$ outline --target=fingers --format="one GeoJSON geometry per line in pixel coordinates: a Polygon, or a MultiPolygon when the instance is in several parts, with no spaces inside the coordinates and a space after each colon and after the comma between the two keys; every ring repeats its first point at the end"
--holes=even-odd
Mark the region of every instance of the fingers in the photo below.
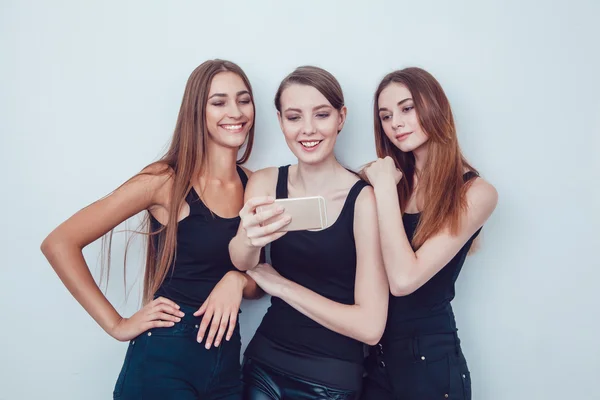
{"type": "Polygon", "coordinates": [[[271,218],[280,214],[284,212],[284,208],[280,206],[275,207],[271,208],[266,211],[262,211],[255,214],[247,218],[244,222],[244,227],[247,228],[253,227],[257,225],[260,225],[271,218]]]}
{"type": "Polygon", "coordinates": [[[162,304],[168,305],[176,309],[177,309],[181,308],[174,302],[166,298],[162,297],[158,297],[158,298],[154,300],[151,304],[155,305],[162,304]]]}
{"type": "Polygon", "coordinates": [[[198,333],[197,335],[197,339],[198,343],[201,343],[203,339],[207,329],[213,317],[214,310],[210,307],[208,308],[207,308],[204,314],[200,324],[198,333]]]}
{"type": "Polygon", "coordinates": [[[267,225],[261,227],[257,227],[252,229],[247,232],[249,238],[254,239],[260,239],[265,237],[280,230],[291,222],[291,218],[288,214],[282,218],[267,225]]]}
{"type": "MultiPolygon", "coordinates": [[[[226,341],[228,341],[232,338],[237,322],[237,318],[238,314],[237,310],[231,312],[231,314],[229,318],[229,327],[226,338],[226,341]]],[[[216,342],[216,346],[220,345],[216,342]]]]}
{"type": "Polygon", "coordinates": [[[239,213],[240,217],[247,216],[245,215],[253,214],[255,210],[258,206],[270,204],[274,202],[274,198],[271,196],[266,196],[262,197],[254,197],[248,200],[239,213]]]}
{"type": "Polygon", "coordinates": [[[160,320],[165,321],[180,322],[181,318],[162,312],[157,312],[150,315],[152,321],[153,320],[160,320]]]}
{"type": "Polygon", "coordinates": [[[198,317],[203,314],[206,310],[208,306],[208,298],[197,311],[192,314],[197,317],[198,317]]]}
{"type": "Polygon", "coordinates": [[[258,285],[258,280],[256,278],[258,274],[255,270],[258,267],[255,267],[255,268],[247,270],[246,272],[248,276],[250,276],[258,285]]]}
{"type": "MultiPolygon", "coordinates": [[[[230,315],[227,313],[222,316],[220,323],[218,327],[218,331],[214,339],[214,346],[217,347],[219,346],[221,342],[223,337],[227,331],[228,325],[230,325],[230,315]]],[[[208,344],[208,339],[207,342],[208,344]]]]}
{"type": "Polygon", "coordinates": [[[155,328],[161,328],[170,327],[174,326],[175,322],[170,321],[152,320],[154,321],[150,321],[145,324],[144,331],[149,330],[155,328]]]}
{"type": "MultiPolygon", "coordinates": [[[[215,310],[215,312],[212,319],[212,323],[210,329],[206,338],[205,347],[206,349],[210,349],[221,323],[221,320],[222,314],[220,310],[215,310]]],[[[227,320],[225,319],[224,323],[226,324],[227,320]]]]}
{"type": "Polygon", "coordinates": [[[149,312],[152,314],[152,313],[161,312],[167,313],[175,316],[182,317],[186,314],[179,310],[174,308],[171,305],[163,303],[162,304],[158,304],[153,307],[149,312]]]}
{"type": "Polygon", "coordinates": [[[252,239],[252,242],[254,246],[259,247],[263,247],[285,235],[287,232],[283,231],[281,232],[277,232],[267,236],[262,237],[258,239],[252,239]]]}

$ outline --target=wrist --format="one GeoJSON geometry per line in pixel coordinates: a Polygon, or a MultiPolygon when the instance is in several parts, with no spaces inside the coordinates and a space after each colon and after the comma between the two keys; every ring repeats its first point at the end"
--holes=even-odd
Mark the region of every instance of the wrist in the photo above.
{"type": "Polygon", "coordinates": [[[278,282],[274,291],[273,296],[277,297],[287,302],[287,300],[293,297],[294,287],[293,282],[285,278],[281,278],[280,282],[278,282]]]}
{"type": "Polygon", "coordinates": [[[241,290],[245,289],[248,283],[248,278],[246,274],[242,272],[236,271],[230,271],[226,273],[225,278],[230,279],[238,284],[241,290]]]}
{"type": "Polygon", "coordinates": [[[117,330],[118,326],[122,323],[125,318],[124,318],[119,315],[118,316],[115,320],[110,322],[104,329],[110,336],[116,339],[118,339],[117,330]]]}
{"type": "Polygon", "coordinates": [[[379,192],[387,192],[391,190],[392,190],[396,191],[397,186],[395,181],[393,177],[385,177],[376,182],[373,186],[373,188],[376,193],[379,192]]]}

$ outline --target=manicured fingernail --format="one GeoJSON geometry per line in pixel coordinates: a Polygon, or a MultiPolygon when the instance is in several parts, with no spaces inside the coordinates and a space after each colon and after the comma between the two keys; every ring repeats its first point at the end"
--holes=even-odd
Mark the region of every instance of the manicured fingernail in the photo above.
{"type": "Polygon", "coordinates": [[[185,314],[182,312],[180,312],[179,315],[181,317],[183,317],[185,314]]]}
{"type": "Polygon", "coordinates": [[[171,320],[170,325],[173,326],[174,326],[175,322],[172,322],[171,320]]]}
{"type": "Polygon", "coordinates": [[[220,343],[219,342],[215,342],[215,347],[218,347],[220,343]]]}
{"type": "Polygon", "coordinates": [[[205,347],[208,351],[209,350],[211,346],[208,344],[206,344],[205,347]]]}
{"type": "Polygon", "coordinates": [[[181,320],[181,318],[176,318],[177,322],[180,322],[181,320]]]}

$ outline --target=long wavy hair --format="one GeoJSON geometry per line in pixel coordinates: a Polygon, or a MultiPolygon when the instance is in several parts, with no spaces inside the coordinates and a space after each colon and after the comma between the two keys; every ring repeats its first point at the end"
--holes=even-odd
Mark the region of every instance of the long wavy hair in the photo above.
{"type": "Polygon", "coordinates": [[[380,159],[389,155],[404,175],[397,187],[401,211],[405,209],[415,189],[415,158],[412,152],[403,152],[394,145],[385,134],[379,115],[378,99],[382,91],[393,83],[404,85],[411,93],[420,126],[428,136],[428,156],[422,171],[419,171],[418,199],[422,200],[421,217],[412,241],[413,248],[417,249],[429,238],[443,229],[449,227],[452,234],[457,234],[460,227],[461,215],[467,206],[466,194],[469,184],[465,184],[463,177],[465,171],[477,172],[466,160],[459,147],[454,120],[450,104],[439,82],[428,72],[419,68],[412,67],[388,73],[383,79],[374,94],[374,132],[377,155],[380,159]]]}
{"type": "MultiPolygon", "coordinates": [[[[173,136],[166,154],[148,166],[155,166],[153,174],[160,175],[169,175],[172,182],[167,225],[156,231],[152,230],[150,211],[145,212],[142,231],[147,237],[145,268],[143,286],[143,303],[150,301],[166,277],[170,267],[175,259],[177,243],[178,215],[187,195],[191,189],[193,178],[205,168],[207,152],[208,129],[205,122],[207,101],[212,80],[220,72],[233,72],[242,79],[248,90],[253,101],[252,87],[246,75],[240,67],[233,62],[216,59],[204,62],[191,73],[186,85],[173,136]]],[[[254,123],[249,131],[242,156],[237,160],[237,164],[244,164],[249,158],[253,147],[255,127],[254,123]]],[[[103,237],[103,253],[107,276],[110,269],[110,253],[113,231],[103,237]]],[[[143,172],[137,175],[149,173],[143,172]]]]}

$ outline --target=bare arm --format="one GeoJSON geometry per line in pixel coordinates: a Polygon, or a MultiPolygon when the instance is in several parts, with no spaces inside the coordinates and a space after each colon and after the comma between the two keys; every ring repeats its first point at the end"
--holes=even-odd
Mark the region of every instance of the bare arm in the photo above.
{"type": "Polygon", "coordinates": [[[463,216],[461,226],[457,235],[452,235],[447,229],[431,237],[415,252],[412,248],[404,229],[395,182],[393,178],[381,181],[375,187],[376,200],[379,219],[379,229],[383,256],[392,294],[396,296],[404,296],[412,293],[422,286],[441,270],[458,252],[478,229],[482,226],[492,213],[497,203],[497,192],[493,186],[479,178],[473,182],[467,192],[468,207],[463,216]]]}
{"type": "Polygon", "coordinates": [[[277,178],[277,168],[268,168],[254,173],[249,180],[245,192],[245,204],[240,212],[241,222],[236,235],[229,244],[230,255],[233,265],[241,271],[245,271],[256,266],[260,261],[260,256],[262,248],[285,234],[285,232],[276,232],[290,221],[284,219],[261,227],[261,223],[276,215],[276,210],[267,211],[259,213],[255,212],[258,206],[274,203],[274,195],[272,187],[277,178]]]}
{"type": "MultiPolygon", "coordinates": [[[[264,291],[257,285],[255,281],[244,272],[232,272],[232,274],[239,274],[241,278],[244,289],[243,290],[243,298],[251,300],[260,298],[264,295],[264,291]]],[[[249,179],[253,174],[253,172],[245,167],[241,166],[245,173],[249,179]]],[[[244,202],[246,202],[246,189],[244,195],[244,202]]],[[[259,256],[260,259],[260,253],[259,256]]]]}
{"type": "Polygon", "coordinates": [[[243,272],[236,271],[230,273],[234,274],[238,274],[240,275],[243,287],[243,298],[248,299],[257,299],[263,297],[264,293],[256,283],[250,276],[243,272]]]}
{"type": "MultiPolygon", "coordinates": [[[[368,187],[363,189],[357,200],[354,219],[354,231],[357,255],[357,266],[355,284],[355,304],[349,305],[338,303],[316,293],[306,288],[279,276],[275,278],[278,282],[275,287],[273,295],[279,297],[303,314],[329,329],[368,344],[374,345],[380,340],[385,327],[389,294],[388,286],[380,250],[374,194],[372,188],[368,187]]],[[[252,277],[256,273],[252,270],[248,272],[252,277]]],[[[262,285],[262,279],[257,279],[258,284],[262,285]]]]}
{"type": "MultiPolygon", "coordinates": [[[[142,211],[157,205],[157,199],[164,191],[168,177],[161,175],[140,175],[133,178],[106,197],[81,210],[57,227],[42,243],[41,250],[69,291],[100,326],[108,333],[121,340],[126,340],[116,329],[122,318],[102,293],[93,278],[82,254],[82,249],[108,232],[125,220],[142,211]]],[[[165,305],[172,314],[177,307],[174,303],[165,301],[165,305]]],[[[162,325],[158,324],[147,325],[146,329],[158,326],[168,326],[166,321],[162,325]]],[[[154,172],[155,167],[150,167],[145,172],[154,172]]],[[[175,321],[175,319],[168,319],[164,320],[175,321]]]]}

